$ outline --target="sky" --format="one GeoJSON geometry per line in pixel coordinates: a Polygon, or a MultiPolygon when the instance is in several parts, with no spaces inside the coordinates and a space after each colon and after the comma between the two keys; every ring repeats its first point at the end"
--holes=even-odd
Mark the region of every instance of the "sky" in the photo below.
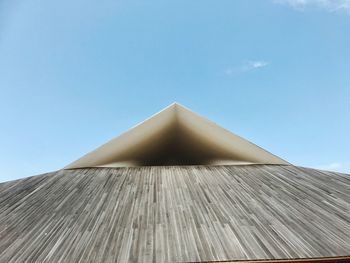
{"type": "Polygon", "coordinates": [[[6,181],[57,170],[61,168],[167,106],[176,101],[295,165],[350,173],[350,0],[221,0],[217,1],[159,0],[106,0],[96,1],[88,0],[62,1],[42,0],[1,0],[0,5],[0,126],[0,181],[6,181]]]}

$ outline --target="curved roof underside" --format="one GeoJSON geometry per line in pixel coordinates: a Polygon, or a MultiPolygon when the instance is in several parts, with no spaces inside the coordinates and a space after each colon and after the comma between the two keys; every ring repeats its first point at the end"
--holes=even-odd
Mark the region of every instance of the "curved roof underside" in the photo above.
{"type": "Polygon", "coordinates": [[[192,262],[222,260],[287,259],[350,256],[350,175],[321,171],[287,165],[242,165],[238,166],[163,166],[120,168],[97,168],[65,170],[0,184],[0,262],[192,262]]]}
{"type": "Polygon", "coordinates": [[[196,114],[184,107],[175,103],[120,136],[115,138],[93,151],[65,167],[67,169],[73,168],[96,167],[150,166],[165,165],[196,165],[231,164],[288,164],[287,162],[252,143],[224,129],[212,122],[196,114]]]}

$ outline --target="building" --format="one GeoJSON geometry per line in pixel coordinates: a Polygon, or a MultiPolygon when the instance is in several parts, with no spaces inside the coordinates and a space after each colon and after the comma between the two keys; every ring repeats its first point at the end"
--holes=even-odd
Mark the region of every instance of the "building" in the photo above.
{"type": "Polygon", "coordinates": [[[297,167],[177,104],[173,104],[135,127],[58,171],[0,184],[0,262],[201,262],[251,260],[274,262],[286,261],[303,262],[348,262],[350,258],[350,177],[345,174],[297,167]]]}

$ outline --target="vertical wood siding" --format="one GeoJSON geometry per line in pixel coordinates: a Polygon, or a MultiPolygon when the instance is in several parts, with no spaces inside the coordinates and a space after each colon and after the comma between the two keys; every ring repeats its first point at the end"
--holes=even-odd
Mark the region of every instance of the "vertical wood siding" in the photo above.
{"type": "Polygon", "coordinates": [[[173,262],[254,259],[273,259],[345,256],[350,255],[350,176],[342,174],[284,165],[252,165],[248,166],[177,166],[121,168],[99,168],[64,170],[0,184],[0,262],[173,262]]]}

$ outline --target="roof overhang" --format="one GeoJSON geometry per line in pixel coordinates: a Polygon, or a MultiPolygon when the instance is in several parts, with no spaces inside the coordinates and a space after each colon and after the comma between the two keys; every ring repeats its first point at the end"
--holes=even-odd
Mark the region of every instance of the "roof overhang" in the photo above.
{"type": "Polygon", "coordinates": [[[238,136],[219,126],[205,118],[200,116],[181,105],[174,103],[158,113],[119,136],[113,139],[65,167],[66,169],[90,167],[117,167],[136,166],[159,165],[230,165],[239,164],[289,164],[289,163],[252,143],[238,136]]]}

